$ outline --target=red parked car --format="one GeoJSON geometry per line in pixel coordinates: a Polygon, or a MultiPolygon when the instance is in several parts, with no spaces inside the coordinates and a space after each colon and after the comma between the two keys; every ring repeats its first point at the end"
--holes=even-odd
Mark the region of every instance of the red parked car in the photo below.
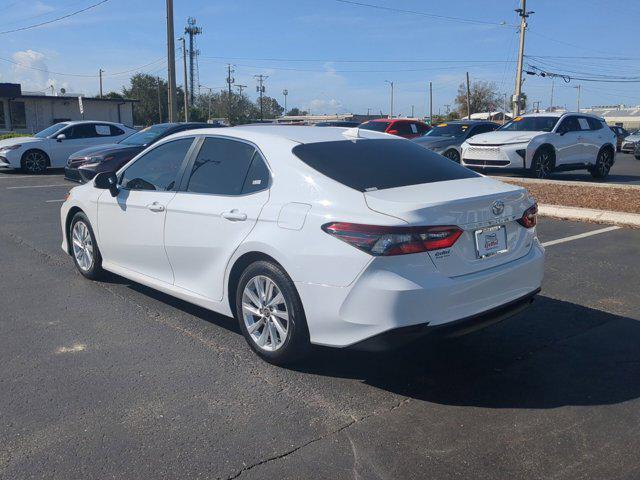
{"type": "Polygon", "coordinates": [[[414,138],[422,136],[428,132],[431,128],[425,123],[417,120],[409,119],[374,119],[361,124],[359,128],[382,132],[407,138],[414,138]]]}

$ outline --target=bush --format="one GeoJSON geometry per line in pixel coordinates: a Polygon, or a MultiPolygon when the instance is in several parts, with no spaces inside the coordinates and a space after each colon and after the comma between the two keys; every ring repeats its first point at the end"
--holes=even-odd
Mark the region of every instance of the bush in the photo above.
{"type": "Polygon", "coordinates": [[[13,132],[8,132],[10,133],[0,134],[0,140],[1,140],[18,137],[28,137],[32,135],[28,134],[24,134],[13,132]]]}

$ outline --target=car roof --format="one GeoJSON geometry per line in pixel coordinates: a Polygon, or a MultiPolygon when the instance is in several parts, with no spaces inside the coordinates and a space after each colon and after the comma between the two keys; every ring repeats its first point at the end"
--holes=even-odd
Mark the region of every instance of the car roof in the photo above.
{"type": "Polygon", "coordinates": [[[127,128],[131,128],[119,123],[107,121],[95,120],[80,120],[78,121],[72,121],[58,122],[58,123],[67,125],[72,126],[72,125],[89,124],[97,124],[95,123],[102,124],[113,125],[121,127],[121,126],[125,126],[127,128]]]}
{"type": "MultiPolygon", "coordinates": [[[[297,143],[312,143],[349,140],[356,138],[375,138],[396,140],[400,137],[389,135],[384,133],[361,129],[357,127],[348,128],[342,127],[332,127],[318,128],[311,126],[258,125],[247,125],[226,128],[222,129],[218,128],[198,129],[198,135],[211,135],[233,137],[250,141],[264,141],[270,139],[285,139],[297,143]]],[[[172,138],[192,135],[194,133],[187,130],[173,134],[172,138]]]]}
{"type": "Polygon", "coordinates": [[[434,125],[436,126],[444,124],[454,124],[469,125],[490,124],[494,125],[499,125],[498,123],[493,121],[487,120],[475,120],[471,119],[473,120],[458,120],[444,121],[434,125]]]}

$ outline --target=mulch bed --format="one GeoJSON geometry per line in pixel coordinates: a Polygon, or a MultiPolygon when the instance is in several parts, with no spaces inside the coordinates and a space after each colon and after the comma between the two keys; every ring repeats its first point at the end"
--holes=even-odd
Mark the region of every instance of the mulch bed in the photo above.
{"type": "Polygon", "coordinates": [[[591,184],[585,184],[584,186],[520,182],[516,179],[502,177],[501,181],[521,186],[525,188],[534,196],[538,203],[603,210],[640,214],[640,189],[630,189],[610,187],[601,187],[591,184]]]}

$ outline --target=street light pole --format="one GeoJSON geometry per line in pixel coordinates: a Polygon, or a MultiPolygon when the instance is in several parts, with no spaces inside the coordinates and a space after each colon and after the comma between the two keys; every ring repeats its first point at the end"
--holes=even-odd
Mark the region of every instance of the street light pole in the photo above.
{"type": "Polygon", "coordinates": [[[521,111],[522,79],[523,63],[525,39],[525,34],[527,26],[527,19],[534,11],[526,11],[526,0],[521,0],[521,8],[515,10],[520,17],[520,37],[515,86],[515,93],[513,99],[513,117],[520,115],[521,111]]]}
{"type": "Polygon", "coordinates": [[[168,75],[168,122],[175,122],[177,115],[176,74],[175,73],[175,48],[173,10],[173,0],[166,0],[167,35],[167,53],[168,75]]]}
{"type": "Polygon", "coordinates": [[[385,80],[385,82],[389,84],[391,88],[390,108],[390,113],[389,118],[393,118],[394,97],[394,82],[392,81],[385,80]]]}
{"type": "Polygon", "coordinates": [[[283,93],[284,99],[284,115],[287,115],[288,110],[287,109],[287,103],[288,89],[284,89],[282,93],[283,93]]]}

